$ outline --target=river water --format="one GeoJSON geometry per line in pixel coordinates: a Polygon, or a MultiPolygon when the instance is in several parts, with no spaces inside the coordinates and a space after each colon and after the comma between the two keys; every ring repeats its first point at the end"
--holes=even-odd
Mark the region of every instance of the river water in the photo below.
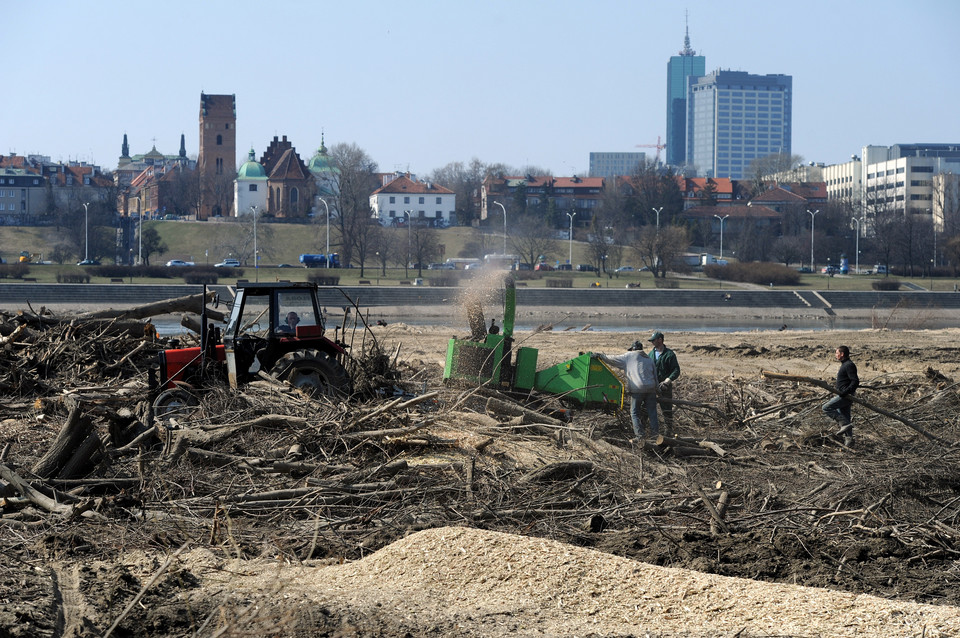
{"type": "MultiPolygon", "coordinates": [[[[882,327],[874,324],[874,320],[861,318],[799,318],[779,319],[775,318],[759,319],[738,317],[645,319],[638,317],[636,321],[629,321],[622,317],[607,317],[584,320],[564,319],[561,315],[553,324],[553,330],[575,329],[579,330],[588,325],[590,330],[606,332],[632,332],[640,328],[646,330],[655,327],[668,328],[672,331],[715,332],[738,332],[794,330],[858,330],[882,327]]],[[[153,322],[162,336],[174,336],[184,331],[175,315],[154,318],[153,322]]],[[[449,318],[427,317],[404,317],[397,321],[406,325],[425,326],[452,325],[453,321],[449,318]]],[[[960,316],[953,320],[940,318],[927,319],[914,328],[936,329],[960,327],[960,316]]],[[[516,331],[531,331],[542,324],[531,324],[518,321],[515,325],[516,331]]],[[[463,327],[467,328],[465,321],[463,327]]]]}

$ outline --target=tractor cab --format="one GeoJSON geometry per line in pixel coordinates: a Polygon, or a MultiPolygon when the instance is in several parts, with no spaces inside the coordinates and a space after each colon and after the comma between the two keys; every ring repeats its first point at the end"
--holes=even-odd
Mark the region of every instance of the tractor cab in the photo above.
{"type": "Polygon", "coordinates": [[[231,387],[257,375],[260,369],[273,374],[278,363],[291,353],[307,350],[314,350],[342,366],[342,358],[345,353],[343,346],[325,336],[324,320],[317,298],[316,284],[301,282],[260,283],[239,281],[237,285],[237,296],[224,333],[223,342],[228,378],[231,387]]]}
{"type": "Polygon", "coordinates": [[[240,280],[236,284],[237,293],[229,319],[221,334],[219,329],[207,326],[204,318],[201,346],[167,350],[160,353],[160,388],[166,391],[154,403],[183,402],[182,391],[194,392],[210,385],[215,378],[222,384],[224,376],[232,390],[264,373],[305,390],[333,396],[344,396],[350,393],[351,383],[343,363],[347,353],[343,344],[326,336],[323,317],[317,298],[317,284],[302,282],[250,282],[240,280]]]}

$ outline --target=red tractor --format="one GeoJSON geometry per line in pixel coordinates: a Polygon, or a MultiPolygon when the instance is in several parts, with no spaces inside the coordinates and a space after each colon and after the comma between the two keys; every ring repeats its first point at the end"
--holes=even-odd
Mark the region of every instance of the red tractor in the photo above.
{"type": "Polygon", "coordinates": [[[317,284],[301,282],[257,283],[237,281],[237,294],[225,331],[208,326],[204,309],[200,346],[165,350],[160,353],[159,383],[161,392],[154,402],[154,414],[163,415],[196,403],[195,391],[209,386],[211,377],[226,383],[233,389],[265,372],[298,388],[331,396],[348,396],[351,391],[351,380],[343,364],[346,352],[343,344],[326,337],[323,318],[317,299],[317,284]]]}

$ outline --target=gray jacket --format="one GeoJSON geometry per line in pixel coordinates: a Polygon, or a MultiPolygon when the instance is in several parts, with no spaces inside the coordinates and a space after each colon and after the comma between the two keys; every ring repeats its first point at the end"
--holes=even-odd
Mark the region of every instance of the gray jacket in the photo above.
{"type": "Polygon", "coordinates": [[[624,370],[628,383],[627,392],[633,394],[651,392],[655,391],[657,386],[657,378],[654,361],[642,351],[629,351],[621,355],[606,355],[599,353],[596,356],[609,365],[624,370]]]}

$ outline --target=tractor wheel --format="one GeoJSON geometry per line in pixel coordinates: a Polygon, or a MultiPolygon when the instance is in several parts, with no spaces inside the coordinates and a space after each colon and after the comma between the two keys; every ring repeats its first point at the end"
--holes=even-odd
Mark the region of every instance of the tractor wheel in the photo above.
{"type": "Polygon", "coordinates": [[[287,353],[279,359],[269,373],[276,378],[286,381],[295,387],[308,392],[339,397],[349,395],[351,388],[350,379],[345,369],[328,355],[317,350],[304,350],[287,353]]]}
{"type": "Polygon", "coordinates": [[[172,388],[164,391],[157,397],[153,403],[153,408],[154,416],[161,420],[172,417],[180,417],[189,415],[199,404],[197,398],[192,394],[186,390],[181,388],[172,388]]]}

